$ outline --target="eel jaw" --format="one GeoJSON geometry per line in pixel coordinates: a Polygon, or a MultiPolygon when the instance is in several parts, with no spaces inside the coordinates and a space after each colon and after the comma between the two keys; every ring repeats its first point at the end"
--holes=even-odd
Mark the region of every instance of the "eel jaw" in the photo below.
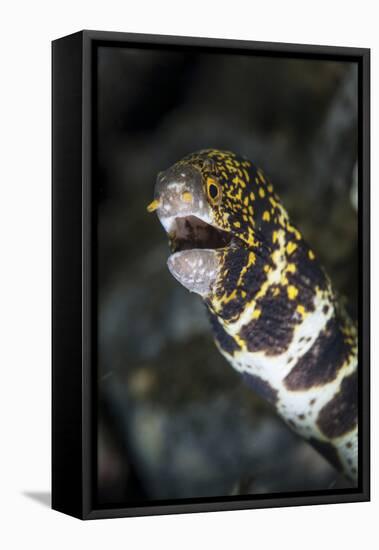
{"type": "Polygon", "coordinates": [[[220,250],[229,246],[233,242],[231,233],[223,231],[193,214],[186,216],[173,218],[170,223],[168,229],[170,244],[173,253],[168,259],[168,267],[172,275],[186,288],[190,291],[205,297],[211,292],[218,276],[220,264],[220,250]]]}
{"type": "Polygon", "coordinates": [[[219,261],[218,256],[216,251],[211,249],[191,249],[174,253],[168,258],[167,265],[172,275],[186,288],[191,292],[194,292],[205,298],[210,293],[213,286],[216,281],[218,275],[219,261]]]}
{"type": "Polygon", "coordinates": [[[204,192],[203,179],[201,172],[195,166],[179,164],[174,166],[159,174],[155,185],[154,200],[148,207],[149,212],[156,211],[160,222],[168,235],[170,247],[173,253],[168,260],[168,266],[171,273],[184,287],[205,297],[211,290],[217,278],[219,267],[220,254],[216,251],[229,245],[232,237],[230,233],[223,231],[215,225],[212,209],[204,192]]]}

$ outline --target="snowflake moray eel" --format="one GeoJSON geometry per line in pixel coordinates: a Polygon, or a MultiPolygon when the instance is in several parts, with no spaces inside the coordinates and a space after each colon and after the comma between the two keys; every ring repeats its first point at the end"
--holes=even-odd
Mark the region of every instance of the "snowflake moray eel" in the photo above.
{"type": "Polygon", "coordinates": [[[339,304],[329,279],[299,231],[291,222],[269,179],[248,160],[232,152],[209,149],[189,155],[158,175],[153,202],[148,207],[149,212],[155,211],[168,236],[172,254],[168,260],[168,267],[174,277],[187,289],[200,295],[207,306],[217,348],[255,391],[272,404],[278,413],[291,428],[308,441],[336,468],[355,482],[358,474],[357,377],[357,329],[339,304]]]}

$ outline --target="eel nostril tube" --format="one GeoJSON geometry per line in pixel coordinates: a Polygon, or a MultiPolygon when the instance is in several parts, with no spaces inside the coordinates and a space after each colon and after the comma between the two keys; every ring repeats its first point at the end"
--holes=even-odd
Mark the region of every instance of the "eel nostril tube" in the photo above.
{"type": "Polygon", "coordinates": [[[155,211],[159,208],[160,204],[161,204],[159,200],[155,199],[147,206],[147,210],[150,214],[151,213],[155,211]]]}

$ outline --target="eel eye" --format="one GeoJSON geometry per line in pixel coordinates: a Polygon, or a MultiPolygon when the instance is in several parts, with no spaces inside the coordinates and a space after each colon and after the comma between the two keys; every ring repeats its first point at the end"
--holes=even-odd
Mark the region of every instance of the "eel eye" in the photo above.
{"type": "Polygon", "coordinates": [[[218,204],[221,198],[221,188],[219,182],[213,178],[209,177],[207,179],[207,192],[208,196],[213,204],[218,204]]]}

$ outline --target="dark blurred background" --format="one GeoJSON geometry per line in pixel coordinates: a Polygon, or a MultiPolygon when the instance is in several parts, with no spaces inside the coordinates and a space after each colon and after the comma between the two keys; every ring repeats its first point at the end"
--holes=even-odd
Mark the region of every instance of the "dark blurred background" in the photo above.
{"type": "Polygon", "coordinates": [[[357,223],[356,200],[357,125],[357,67],[352,63],[173,50],[102,47],[98,49],[97,88],[98,109],[96,186],[98,199],[98,375],[99,406],[98,447],[98,501],[102,505],[150,500],[314,490],[348,486],[312,448],[293,434],[263,401],[248,389],[215,348],[201,298],[189,294],[170,275],[165,265],[169,252],[166,237],[155,215],[147,215],[146,206],[152,199],[156,175],[189,152],[211,147],[233,150],[251,159],[269,175],[291,216],[316,251],[352,313],[356,315],[357,283],[357,223]]]}

